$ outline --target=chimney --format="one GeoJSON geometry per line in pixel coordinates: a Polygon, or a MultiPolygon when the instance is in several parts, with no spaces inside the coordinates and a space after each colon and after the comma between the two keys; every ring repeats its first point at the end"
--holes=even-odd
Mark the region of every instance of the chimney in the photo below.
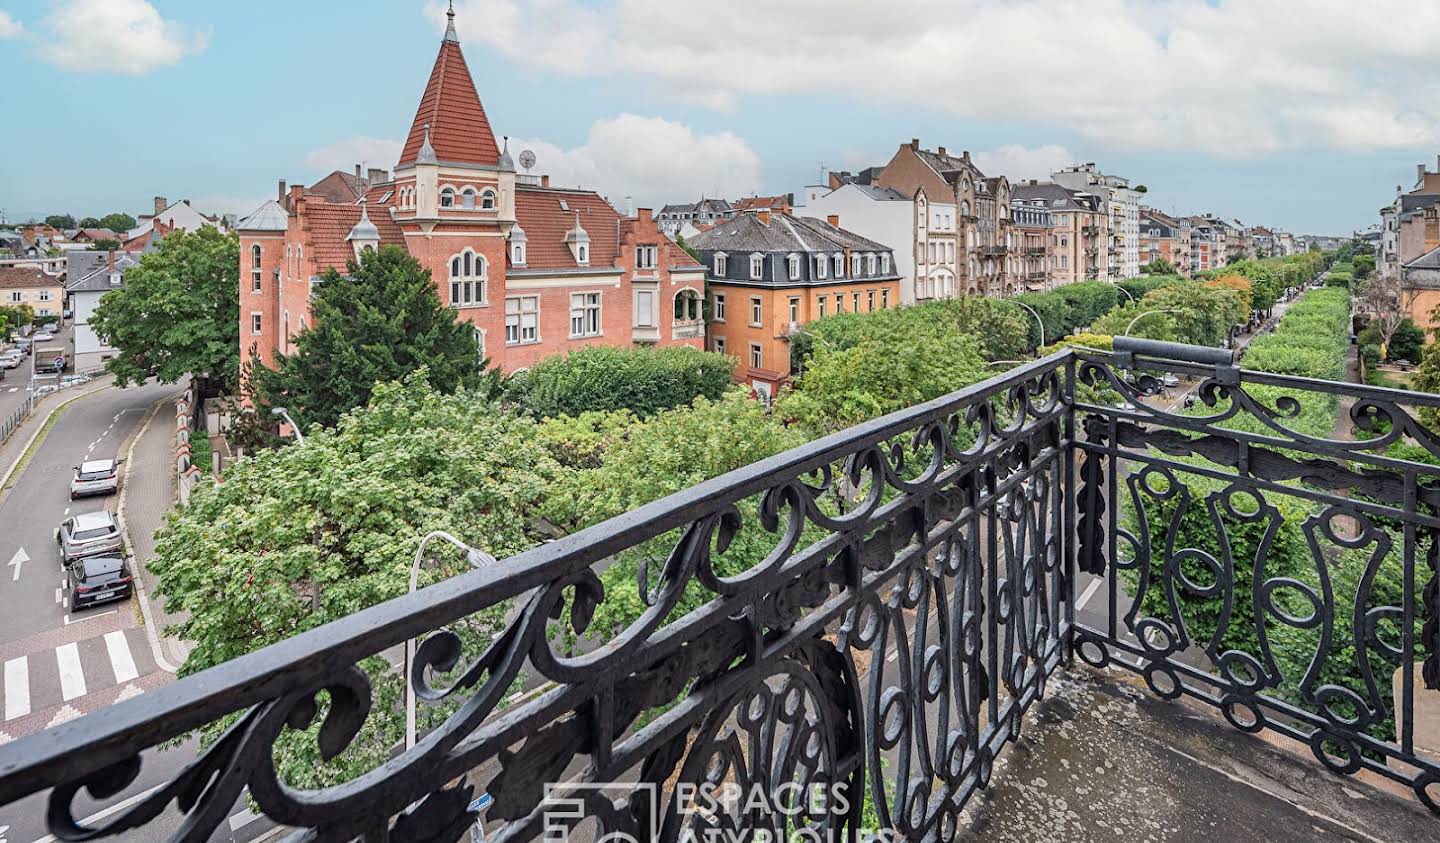
{"type": "Polygon", "coordinates": [[[115,267],[115,250],[108,250],[108,255],[107,259],[109,271],[114,271],[115,267]]]}
{"type": "Polygon", "coordinates": [[[938,146],[937,151],[938,155],[942,156],[946,156],[946,147],[942,146],[938,146]]]}
{"type": "Polygon", "coordinates": [[[153,200],[153,215],[158,215],[163,212],[168,205],[169,204],[166,198],[162,196],[156,196],[153,200]]]}
{"type": "Polygon", "coordinates": [[[354,168],[354,174],[356,178],[362,178],[362,168],[361,164],[357,163],[354,168]]]}
{"type": "Polygon", "coordinates": [[[1433,206],[1424,210],[1424,243],[1423,248],[1424,252],[1428,252],[1440,246],[1440,210],[1433,206]]]}
{"type": "Polygon", "coordinates": [[[285,179],[278,179],[278,188],[277,201],[283,204],[285,202],[287,191],[287,184],[285,179]]]}
{"type": "Polygon", "coordinates": [[[368,180],[372,186],[390,181],[389,175],[388,171],[382,168],[369,168],[368,173],[368,180]]]}
{"type": "Polygon", "coordinates": [[[771,212],[767,209],[758,211],[757,216],[761,224],[769,226],[771,217],[771,212]]]}
{"type": "Polygon", "coordinates": [[[543,188],[548,188],[550,185],[550,178],[548,174],[540,176],[540,186],[543,188]]]}
{"type": "Polygon", "coordinates": [[[830,214],[832,215],[827,215],[826,220],[828,224],[835,228],[839,228],[840,220],[840,216],[837,214],[830,214]]]}
{"type": "Polygon", "coordinates": [[[1423,182],[1425,173],[1425,166],[1422,162],[1421,164],[1417,164],[1417,183],[1423,182]]]}
{"type": "Polygon", "coordinates": [[[637,211],[637,220],[640,225],[649,225],[652,221],[652,209],[648,208],[639,208],[637,211]]]}
{"type": "Polygon", "coordinates": [[[182,203],[188,207],[190,206],[190,200],[188,199],[184,199],[183,198],[182,203]]]}
{"type": "Polygon", "coordinates": [[[970,154],[968,150],[964,150],[962,153],[962,159],[966,164],[970,164],[970,154]]]}
{"type": "Polygon", "coordinates": [[[920,142],[918,138],[912,138],[910,145],[911,150],[919,150],[920,142]]]}

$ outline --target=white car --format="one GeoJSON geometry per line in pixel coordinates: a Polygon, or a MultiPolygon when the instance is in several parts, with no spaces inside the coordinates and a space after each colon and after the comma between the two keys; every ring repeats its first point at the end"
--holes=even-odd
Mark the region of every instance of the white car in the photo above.
{"type": "Polygon", "coordinates": [[[84,461],[74,468],[74,474],[70,483],[70,499],[91,495],[111,494],[117,491],[119,482],[118,466],[124,461],[111,459],[84,461]]]}
{"type": "Polygon", "coordinates": [[[54,338],[53,334],[47,331],[42,331],[33,335],[31,339],[37,342],[53,340],[54,338]]]}
{"type": "Polygon", "coordinates": [[[23,352],[7,352],[0,355],[0,368],[11,369],[18,368],[24,357],[23,352]]]}

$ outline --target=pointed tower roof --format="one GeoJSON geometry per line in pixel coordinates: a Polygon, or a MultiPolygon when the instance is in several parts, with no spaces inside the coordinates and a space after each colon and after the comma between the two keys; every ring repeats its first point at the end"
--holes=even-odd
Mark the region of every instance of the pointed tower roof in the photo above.
{"type": "Polygon", "coordinates": [[[398,163],[403,166],[415,163],[425,140],[426,126],[430,126],[430,144],[437,159],[442,162],[499,166],[500,152],[462,52],[454,27],[454,13],[452,8],[448,13],[449,23],[398,163]]]}

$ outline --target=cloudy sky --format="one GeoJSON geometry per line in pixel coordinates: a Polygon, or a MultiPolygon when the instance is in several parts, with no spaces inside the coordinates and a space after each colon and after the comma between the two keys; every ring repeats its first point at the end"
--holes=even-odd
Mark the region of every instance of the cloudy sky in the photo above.
{"type": "MultiPolygon", "coordinates": [[[[989,173],[1041,178],[1053,167],[1084,160],[1148,186],[1151,203],[1165,211],[1214,212],[1302,232],[1339,232],[1370,224],[1397,184],[1411,185],[1416,163],[1440,153],[1440,58],[1431,41],[1440,24],[1440,3],[1405,0],[1085,0],[473,0],[457,0],[457,29],[495,131],[537,154],[537,171],[644,206],[719,194],[797,192],[822,171],[881,164],[908,138],[972,153],[989,173]]],[[[0,137],[0,207],[11,220],[57,211],[90,214],[147,210],[152,196],[187,197],[206,210],[245,212],[273,193],[277,178],[308,184],[335,167],[392,166],[434,59],[446,7],[437,0],[260,0],[225,4],[148,0],[0,0],[0,108],[8,116],[0,137]]]]}

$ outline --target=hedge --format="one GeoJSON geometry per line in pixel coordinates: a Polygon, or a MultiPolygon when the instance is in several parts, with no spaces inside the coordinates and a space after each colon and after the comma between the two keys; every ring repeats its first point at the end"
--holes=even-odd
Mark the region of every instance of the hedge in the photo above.
{"type": "Polygon", "coordinates": [[[506,386],[505,397],[526,414],[540,419],[564,415],[576,416],[587,411],[629,410],[642,417],[692,403],[697,396],[717,401],[732,384],[733,358],[686,347],[650,348],[625,348],[597,346],[543,359],[531,369],[511,377],[506,386]]]}

